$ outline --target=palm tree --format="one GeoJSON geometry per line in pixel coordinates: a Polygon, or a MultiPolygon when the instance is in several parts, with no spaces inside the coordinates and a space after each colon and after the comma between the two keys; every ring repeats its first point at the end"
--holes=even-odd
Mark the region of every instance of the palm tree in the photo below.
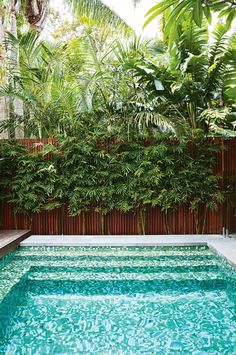
{"type": "Polygon", "coordinates": [[[209,1],[201,0],[160,0],[156,5],[151,8],[147,14],[147,19],[145,25],[149,23],[159,15],[164,14],[165,18],[165,28],[166,34],[169,34],[173,28],[177,28],[175,27],[184,20],[182,19],[187,17],[187,18],[193,21],[197,26],[201,27],[204,18],[211,22],[212,12],[218,12],[220,17],[226,17],[226,25],[229,27],[236,16],[236,12],[235,8],[236,2],[231,0],[207,0],[209,1]]]}
{"type": "Polygon", "coordinates": [[[211,36],[209,36],[207,26],[200,28],[193,22],[191,25],[187,24],[179,25],[175,35],[175,46],[170,46],[170,58],[169,67],[164,67],[157,65],[149,59],[145,59],[142,64],[138,63],[134,63],[133,68],[135,76],[139,78],[139,83],[146,87],[148,106],[138,115],[142,122],[160,124],[165,121],[172,126],[175,131],[179,129],[181,134],[183,131],[199,128],[203,129],[206,133],[212,132],[224,134],[225,133],[236,134],[233,132],[225,132],[222,128],[233,128],[229,121],[234,121],[233,117],[230,113],[230,108],[235,102],[235,83],[236,73],[235,50],[234,40],[228,34],[228,27],[221,24],[216,26],[211,36]]]}
{"type": "Polygon", "coordinates": [[[104,2],[103,0],[65,0],[66,3],[69,4],[74,13],[79,16],[86,16],[93,19],[98,22],[99,22],[103,25],[111,25],[120,29],[122,27],[128,29],[129,27],[114,9],[110,6],[108,2],[104,2]]]}
{"type": "MultiPolygon", "coordinates": [[[[127,111],[127,106],[133,87],[132,75],[122,69],[123,64],[117,61],[118,56],[117,51],[118,43],[114,42],[114,28],[108,26],[104,28],[93,21],[93,31],[90,30],[90,21],[78,38],[70,40],[65,44],[60,44],[55,47],[47,45],[42,41],[37,33],[31,32],[21,35],[18,39],[8,34],[8,43],[16,43],[19,50],[20,77],[18,79],[17,86],[7,84],[1,86],[0,95],[7,98],[17,98],[22,100],[24,105],[24,135],[42,137],[61,133],[65,135],[75,135],[82,123],[82,119],[88,117],[98,120],[104,124],[115,120],[127,111]]],[[[141,50],[142,42],[130,44],[132,54],[141,50]]],[[[5,121],[5,127],[9,127],[10,121],[5,121]]]]}
{"type": "MultiPolygon", "coordinates": [[[[49,0],[26,0],[22,3],[18,0],[0,0],[0,55],[3,63],[0,68],[1,78],[0,84],[6,84],[7,82],[11,86],[15,86],[15,83],[19,81],[20,71],[18,39],[18,19],[24,18],[33,30],[40,32],[44,25],[49,4],[49,0]],[[7,33],[10,33],[15,40],[10,42],[10,46],[5,49],[4,43],[7,33]],[[14,76],[9,74],[15,72],[14,76]]],[[[102,1],[96,0],[68,0],[75,13],[81,15],[79,16],[85,15],[100,21],[101,24],[108,24],[111,26],[124,30],[128,30],[128,25],[106,5],[102,1]]],[[[0,97],[0,119],[1,121],[11,116],[11,111],[17,122],[22,122],[24,114],[23,109],[23,101],[16,95],[13,100],[12,100],[7,97],[0,97]]],[[[22,129],[15,132],[17,137],[21,137],[22,129]]],[[[0,135],[7,136],[6,131],[0,135]]]]}
{"type": "MultiPolygon", "coordinates": [[[[22,8],[25,8],[25,17],[30,26],[37,31],[41,30],[45,21],[47,1],[37,0],[27,0],[23,3],[19,0],[1,0],[0,5],[0,45],[2,49],[2,56],[3,70],[6,76],[2,78],[1,83],[8,81],[9,85],[13,85],[17,82],[19,74],[19,49],[17,45],[18,31],[18,19],[22,17],[22,8]],[[11,41],[10,45],[5,48],[4,44],[7,33],[10,33],[17,41],[11,41]],[[11,75],[14,71],[15,75],[11,75]]],[[[11,98],[0,98],[0,119],[10,118],[10,111],[12,111],[17,121],[22,121],[23,115],[23,101],[16,96],[12,101],[11,98]]],[[[17,130],[15,133],[17,137],[21,137],[21,131],[17,130]]],[[[4,136],[7,135],[5,131],[4,136]]]]}

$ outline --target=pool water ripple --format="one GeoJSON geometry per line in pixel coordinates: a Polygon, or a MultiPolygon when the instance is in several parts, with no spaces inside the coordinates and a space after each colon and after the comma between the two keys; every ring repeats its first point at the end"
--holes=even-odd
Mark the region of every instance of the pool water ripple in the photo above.
{"type": "Polygon", "coordinates": [[[236,354],[236,271],[207,248],[201,247],[162,248],[158,247],[109,247],[22,247],[0,261],[0,354],[158,354],[236,354]]]}

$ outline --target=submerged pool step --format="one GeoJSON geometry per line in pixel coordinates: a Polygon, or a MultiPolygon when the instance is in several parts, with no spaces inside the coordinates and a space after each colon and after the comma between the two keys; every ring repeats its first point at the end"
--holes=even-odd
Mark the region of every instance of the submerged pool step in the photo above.
{"type": "Polygon", "coordinates": [[[163,293],[168,295],[171,292],[175,294],[180,294],[198,291],[199,292],[218,291],[225,290],[227,286],[227,282],[222,278],[203,280],[194,279],[188,274],[188,278],[179,280],[173,279],[157,279],[139,280],[135,279],[123,280],[108,280],[104,279],[100,280],[96,279],[72,280],[47,280],[29,279],[16,286],[15,292],[16,292],[23,297],[32,297],[42,295],[61,295],[65,294],[80,295],[107,295],[128,294],[135,297],[138,294],[149,294],[163,293]]]}
{"type": "MultiPolygon", "coordinates": [[[[183,258],[190,263],[197,261],[204,261],[202,262],[214,261],[217,259],[215,255],[206,255],[200,254],[198,255],[189,255],[185,256],[179,255],[160,255],[156,256],[156,255],[149,256],[141,255],[135,256],[131,255],[127,256],[119,255],[120,256],[104,255],[96,255],[90,256],[86,255],[76,256],[72,255],[68,256],[43,255],[39,256],[39,255],[35,256],[35,255],[24,257],[29,262],[45,261],[45,263],[55,261],[62,261],[62,263],[65,259],[71,262],[88,262],[88,263],[92,261],[93,263],[97,261],[110,263],[110,261],[115,262],[126,262],[124,261],[130,262],[135,261],[140,262],[144,261],[153,262],[176,262],[183,261],[183,258]]],[[[16,256],[14,258],[14,262],[22,258],[22,256],[16,256]]]]}
{"type": "MultiPolygon", "coordinates": [[[[52,260],[44,260],[40,258],[36,260],[30,260],[30,262],[25,259],[24,263],[32,267],[36,266],[65,267],[71,268],[92,267],[104,267],[108,268],[117,267],[135,267],[133,268],[142,267],[150,267],[148,268],[157,267],[163,267],[167,266],[176,267],[185,267],[189,265],[194,267],[207,266],[218,266],[219,264],[218,260],[214,258],[209,260],[205,259],[200,260],[196,259],[189,262],[184,258],[179,260],[171,259],[172,260],[145,259],[145,258],[137,260],[138,259],[128,260],[112,260],[114,259],[106,260],[108,259],[100,260],[94,260],[93,258],[86,260],[71,260],[68,258],[52,260]]],[[[14,260],[11,263],[11,268],[18,267],[20,261],[14,260]]]]}
{"type": "Polygon", "coordinates": [[[82,293],[89,292],[90,287],[98,287],[98,292],[108,292],[106,283],[113,284],[115,294],[121,286],[121,290],[129,292],[129,284],[135,285],[136,292],[141,292],[144,286],[144,293],[149,291],[145,288],[148,284],[153,291],[167,287],[191,287],[191,282],[195,282],[195,287],[208,287],[207,281],[214,288],[217,283],[221,286],[224,281],[224,272],[219,272],[221,268],[221,260],[207,248],[186,248],[134,247],[130,248],[112,247],[52,247],[23,247],[15,251],[8,263],[2,265],[0,272],[0,277],[3,281],[0,285],[0,301],[14,287],[22,287],[22,296],[29,286],[30,292],[43,292],[42,287],[49,287],[48,292],[54,293],[54,288],[60,287],[58,293],[71,292],[80,293],[80,287],[85,287],[82,293]],[[119,286],[122,282],[126,285],[119,286]]]}
{"type": "Polygon", "coordinates": [[[36,256],[43,257],[80,257],[84,256],[93,257],[99,256],[104,257],[108,256],[123,257],[129,256],[146,257],[154,257],[169,256],[173,257],[178,256],[183,257],[198,256],[213,256],[214,254],[210,249],[206,248],[181,248],[183,249],[171,248],[165,249],[161,247],[145,248],[147,247],[131,248],[105,248],[101,247],[97,248],[70,247],[66,248],[54,247],[46,247],[42,248],[36,247],[33,248],[29,247],[22,247],[16,251],[15,256],[24,257],[32,257],[36,256]]]}
{"type": "MultiPolygon", "coordinates": [[[[34,302],[38,303],[42,306],[42,302],[47,301],[59,303],[67,301],[72,302],[102,302],[106,301],[117,302],[133,302],[134,297],[138,302],[143,301],[154,302],[158,302],[158,305],[168,303],[175,303],[179,301],[184,300],[189,303],[196,301],[196,298],[204,302],[206,299],[206,294],[198,291],[194,291],[186,294],[181,294],[165,295],[157,293],[149,294],[136,294],[132,296],[128,294],[116,295],[91,295],[71,294],[67,294],[35,295],[33,296],[34,302]]],[[[207,292],[207,300],[214,302],[224,302],[226,298],[225,290],[218,291],[212,290],[207,292]]]]}
{"type": "Polygon", "coordinates": [[[200,272],[196,273],[192,272],[180,273],[170,273],[166,272],[156,273],[111,273],[95,273],[88,272],[74,273],[62,272],[52,273],[48,272],[46,273],[38,272],[28,273],[28,280],[62,280],[60,281],[68,280],[72,281],[89,280],[102,280],[100,281],[109,280],[115,280],[119,281],[128,280],[144,280],[142,281],[151,280],[169,280],[180,281],[192,279],[193,280],[218,280],[223,278],[216,272],[200,272]]]}
{"type": "Polygon", "coordinates": [[[20,281],[21,278],[24,277],[29,270],[29,267],[22,267],[22,264],[21,267],[18,268],[17,273],[12,270],[4,273],[4,278],[2,281],[1,278],[1,272],[0,274],[0,278],[1,282],[0,283],[0,304],[2,300],[8,293],[15,284],[20,281]]]}
{"type": "Polygon", "coordinates": [[[141,273],[145,274],[152,273],[160,273],[164,272],[173,273],[178,273],[195,272],[193,273],[202,272],[218,272],[220,267],[214,265],[210,265],[190,266],[186,265],[182,266],[170,265],[166,264],[165,266],[157,266],[147,267],[143,266],[139,267],[125,266],[122,267],[118,266],[110,267],[104,266],[100,267],[94,266],[92,267],[88,266],[84,267],[84,266],[80,267],[58,266],[32,266],[29,271],[32,273],[38,272],[43,273],[57,273],[59,272],[71,274],[72,273],[79,273],[83,272],[92,273],[110,273],[110,272],[119,274],[120,273],[137,273],[135,274],[141,273]]]}

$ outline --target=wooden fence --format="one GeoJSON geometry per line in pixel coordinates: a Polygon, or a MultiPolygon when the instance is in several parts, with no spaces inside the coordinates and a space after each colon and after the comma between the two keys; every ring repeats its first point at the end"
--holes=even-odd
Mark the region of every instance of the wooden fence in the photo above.
{"type": "MultiPolygon", "coordinates": [[[[51,235],[55,234],[80,235],[84,234],[91,235],[97,235],[101,234],[101,216],[91,208],[91,210],[81,215],[74,217],[69,216],[61,207],[52,211],[44,211],[34,217],[31,228],[32,234],[47,234],[51,235]]],[[[205,233],[213,234],[222,232],[222,227],[228,228],[230,232],[236,232],[236,196],[231,196],[231,201],[227,201],[216,211],[208,211],[206,220],[205,233]]],[[[124,214],[115,210],[105,216],[104,231],[105,234],[118,235],[125,234],[123,235],[141,234],[140,228],[139,213],[130,213],[124,214]]],[[[222,149],[219,154],[218,163],[216,167],[216,173],[221,173],[223,177],[222,184],[226,189],[228,183],[236,180],[232,178],[236,175],[236,161],[235,157],[236,147],[236,139],[232,139],[225,141],[221,140],[222,149]]],[[[170,230],[173,234],[195,234],[195,227],[193,215],[186,206],[181,206],[177,211],[172,213],[169,218],[170,230]]],[[[29,229],[29,220],[26,216],[19,214],[14,218],[12,206],[4,204],[2,214],[2,222],[1,229],[29,229]]],[[[148,207],[146,213],[146,234],[166,234],[166,230],[163,221],[163,217],[159,208],[154,208],[148,207]]],[[[19,140],[19,143],[26,145],[29,150],[38,150],[42,144],[55,143],[55,139],[29,139],[27,140],[19,140]]]]}

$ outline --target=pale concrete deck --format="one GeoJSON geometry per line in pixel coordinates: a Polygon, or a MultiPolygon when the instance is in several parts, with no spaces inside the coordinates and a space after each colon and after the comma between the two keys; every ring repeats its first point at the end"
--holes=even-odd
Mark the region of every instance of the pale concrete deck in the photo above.
{"type": "Polygon", "coordinates": [[[30,231],[26,230],[0,230],[0,258],[17,247],[20,243],[20,242],[26,238],[30,235],[30,231]]]}
{"type": "Polygon", "coordinates": [[[21,246],[202,246],[207,246],[218,254],[226,259],[232,265],[236,266],[236,239],[230,238],[224,238],[220,235],[172,235],[138,236],[65,236],[46,236],[34,235],[21,242],[21,246]]]}

